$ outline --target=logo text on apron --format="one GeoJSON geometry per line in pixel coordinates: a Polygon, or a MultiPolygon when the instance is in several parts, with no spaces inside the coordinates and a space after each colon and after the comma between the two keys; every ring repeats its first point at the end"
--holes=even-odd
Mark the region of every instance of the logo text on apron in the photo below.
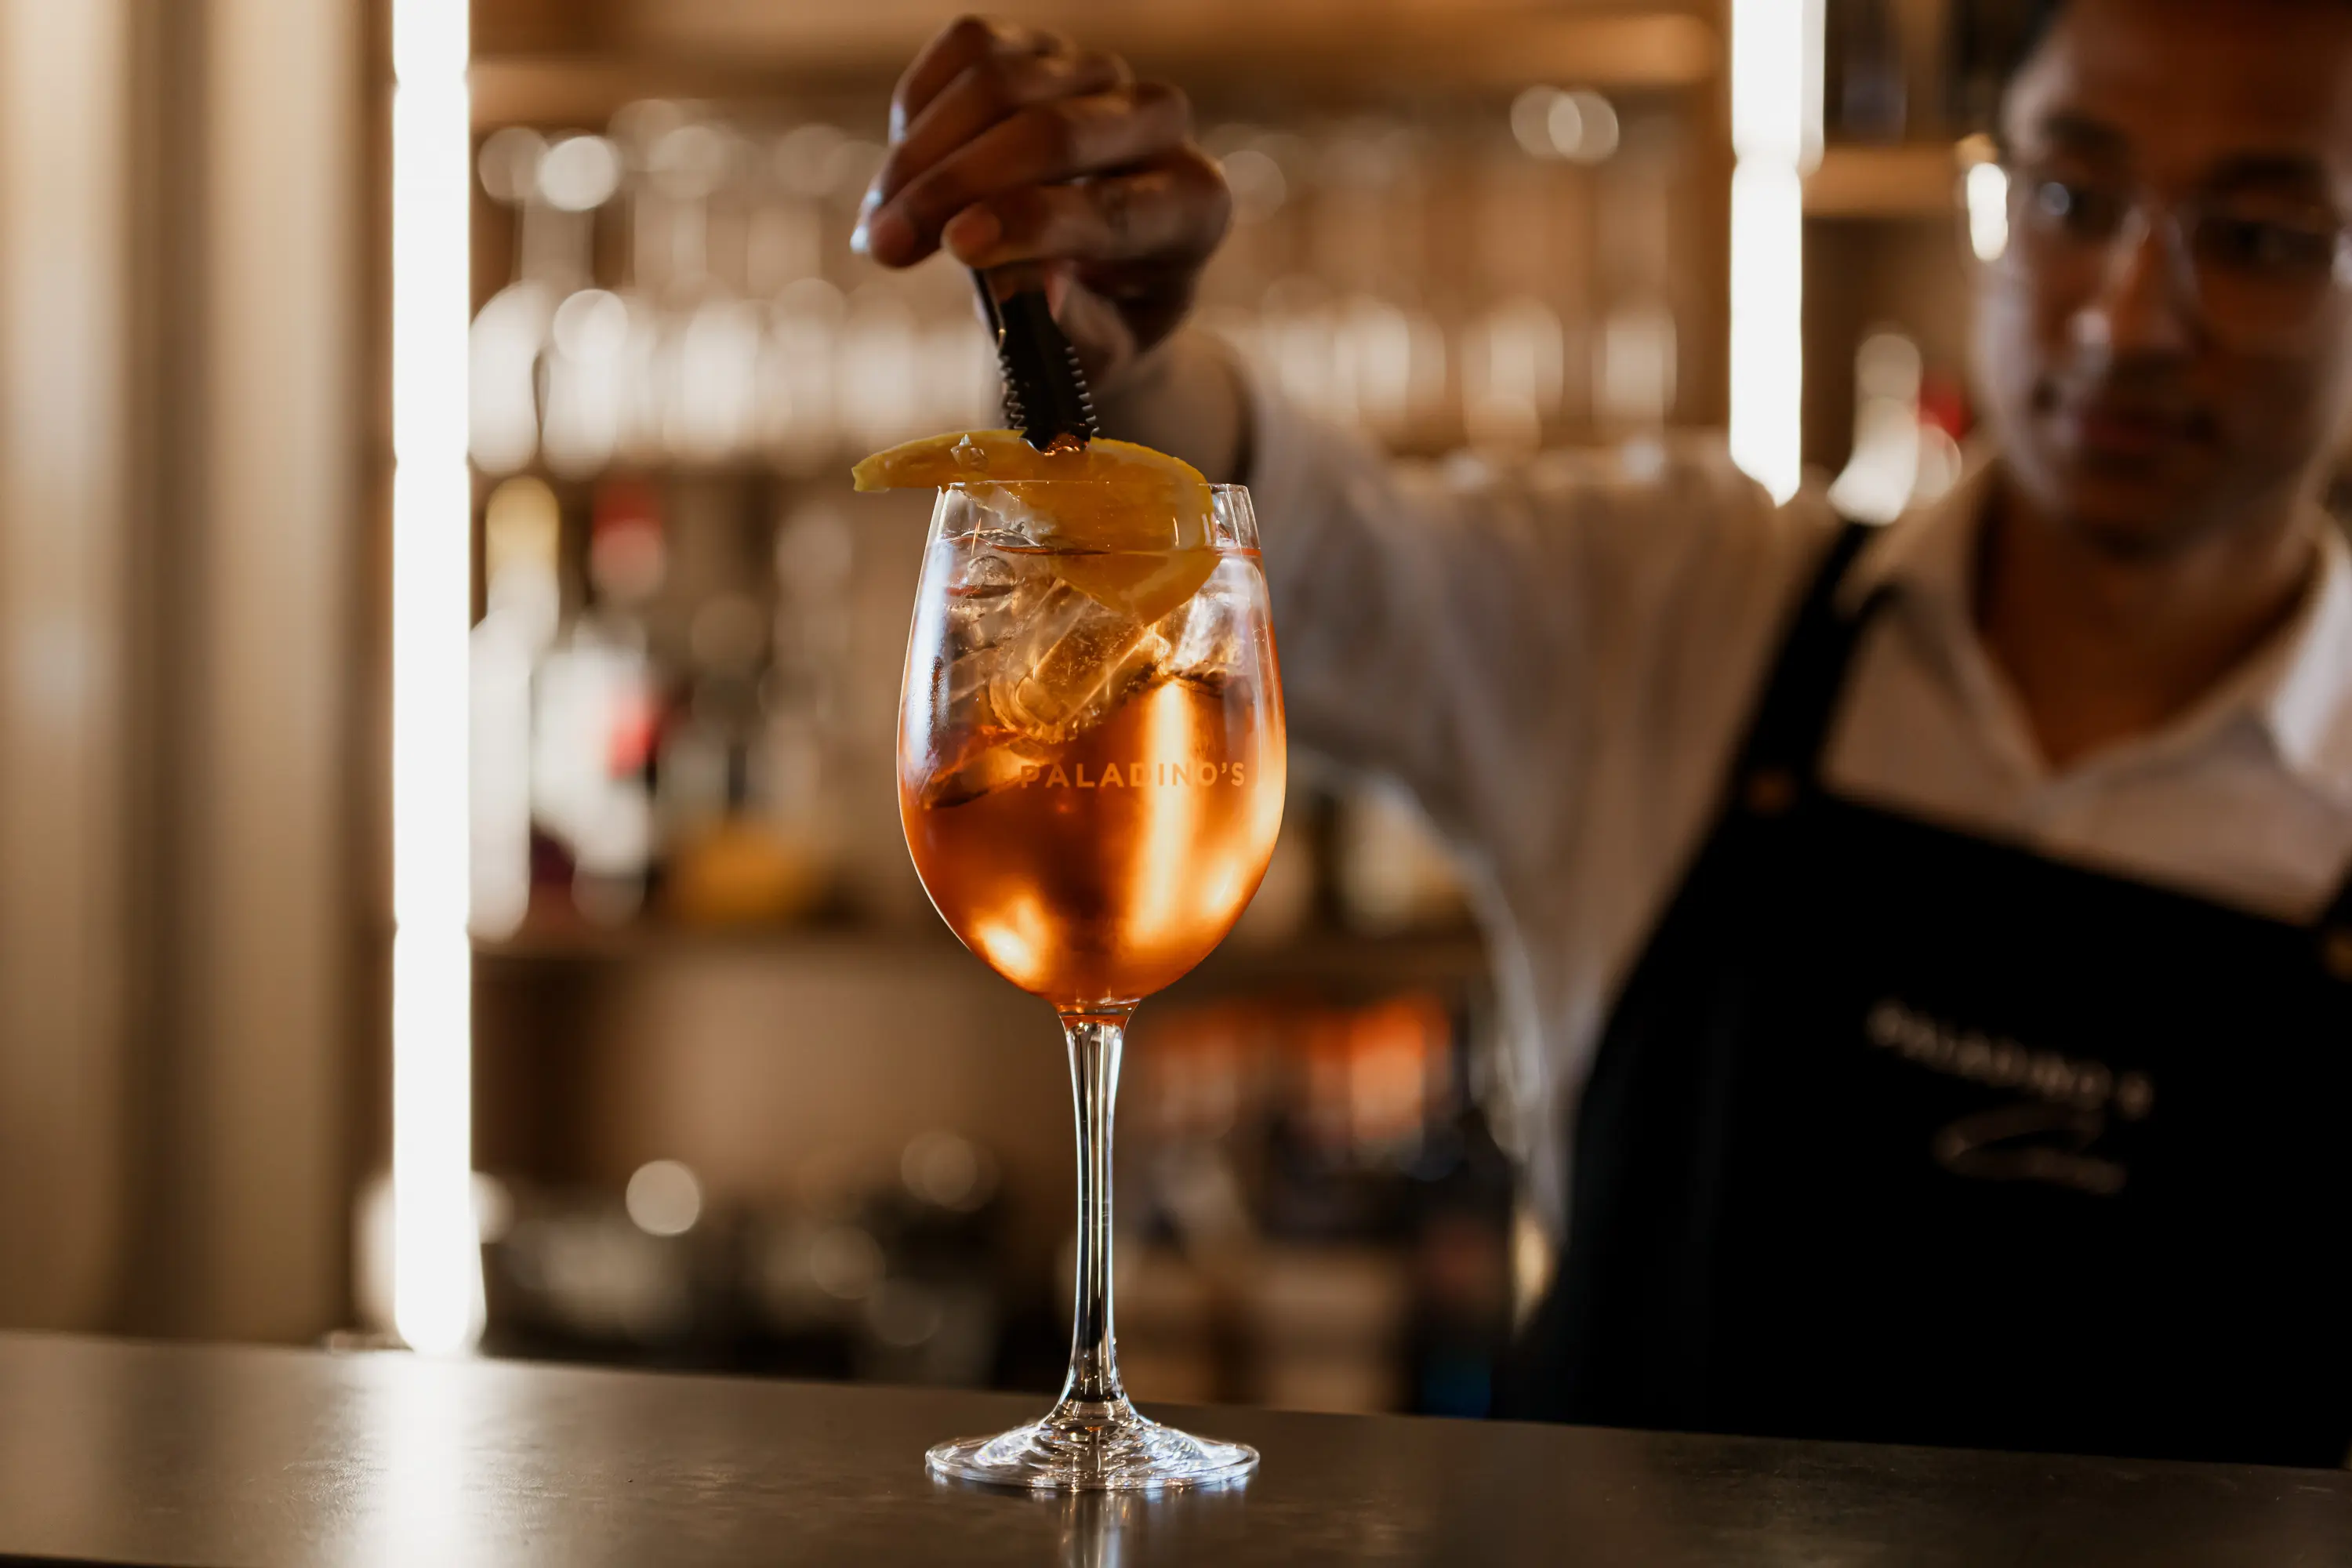
{"type": "Polygon", "coordinates": [[[2025,1047],[2015,1040],[1949,1024],[1889,996],[1874,1005],[1864,1022],[1864,1039],[1927,1069],[1990,1088],[2021,1090],[2031,1100],[1959,1117],[1936,1133],[1930,1150],[1937,1164],[1955,1174],[1979,1180],[2041,1182],[2110,1196],[2123,1189],[2128,1173],[2122,1164],[2089,1152],[2111,1114],[2126,1122],[2143,1120],[2154,1105],[2154,1086],[2143,1072],[2116,1070],[2095,1059],[2025,1047]]]}

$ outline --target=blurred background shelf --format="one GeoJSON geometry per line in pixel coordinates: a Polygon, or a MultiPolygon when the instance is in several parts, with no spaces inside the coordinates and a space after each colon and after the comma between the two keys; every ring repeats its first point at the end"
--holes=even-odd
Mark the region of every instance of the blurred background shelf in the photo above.
{"type": "MultiPolygon", "coordinates": [[[[501,939],[476,941],[473,950],[478,965],[515,972],[545,965],[634,965],[709,959],[782,960],[803,963],[877,961],[891,964],[961,966],[982,974],[982,965],[942,927],[883,928],[849,925],[696,929],[651,922],[608,929],[569,921],[532,925],[501,939]]],[[[1483,986],[1488,971],[1485,945],[1474,930],[1372,937],[1333,931],[1268,948],[1230,941],[1168,993],[1180,998],[1218,992],[1286,985],[1334,987],[1349,991],[1483,986]]]]}
{"type": "MultiPolygon", "coordinates": [[[[942,263],[890,274],[847,249],[859,197],[883,155],[888,87],[947,10],[918,0],[824,5],[759,0],[476,0],[475,420],[483,646],[504,659],[509,747],[475,797],[504,799],[496,939],[476,942],[477,1163],[544,1224],[498,1257],[492,1342],[514,1352],[950,1381],[1050,1382],[1069,1189],[1067,1088],[1050,1016],[952,942],[909,874],[895,811],[892,710],[924,521],[921,498],[850,496],[846,463],[901,437],[993,420],[994,372],[961,278],[942,263]],[[650,1239],[623,1194],[687,1181],[709,1216],[673,1240],[650,1239]],[[989,1171],[984,1205],[940,1208],[919,1177],[947,1149],[989,1171]],[[564,1284],[567,1247],[607,1264],[564,1284]]],[[[1202,282],[1198,319],[1291,401],[1417,462],[1652,440],[1725,417],[1729,178],[1724,5],[1405,0],[1039,1],[1017,11],[1183,87],[1236,198],[1233,234],[1202,282]]],[[[1133,1380],[1161,1394],[1474,1412],[1518,1288],[1540,1279],[1488,1114],[1507,1042],[1450,852],[1407,803],[1297,760],[1276,869],[1225,947],[1137,1016],[1121,1131],[1127,1255],[1141,1260],[1121,1303],[1133,1380]],[[1315,1324],[1355,1324],[1318,1349],[1315,1324]]],[[[1954,201],[1952,14],[1941,0],[1829,0],[1825,105],[1832,145],[1807,185],[1806,458],[1834,474],[1863,430],[1858,348],[1894,356],[1899,422],[1912,421],[1958,354],[1954,201]]]]}
{"type": "Polygon", "coordinates": [[[1941,142],[1885,145],[1832,145],[1826,149],[1819,165],[1804,182],[1804,210],[1809,218],[1937,220],[1948,225],[1958,222],[1957,187],[1963,169],[1953,144],[1941,142]]]}

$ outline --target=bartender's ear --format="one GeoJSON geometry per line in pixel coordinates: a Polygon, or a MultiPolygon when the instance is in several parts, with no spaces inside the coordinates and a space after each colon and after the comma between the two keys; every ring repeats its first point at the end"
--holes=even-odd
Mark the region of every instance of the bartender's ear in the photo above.
{"type": "Polygon", "coordinates": [[[2319,500],[2325,510],[2348,535],[2352,535],[2352,427],[2338,431],[2325,469],[2325,479],[2320,488],[2319,500]]]}

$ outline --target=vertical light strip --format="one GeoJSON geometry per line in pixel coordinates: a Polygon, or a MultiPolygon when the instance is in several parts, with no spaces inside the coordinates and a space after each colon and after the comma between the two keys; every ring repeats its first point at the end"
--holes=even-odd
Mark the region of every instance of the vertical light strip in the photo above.
{"type": "Polygon", "coordinates": [[[393,439],[394,443],[393,763],[394,1322],[415,1350],[446,1353],[465,1350],[478,1337],[483,1315],[478,1247],[471,1207],[467,792],[470,508],[467,444],[469,129],[467,0],[393,0],[393,439]]]}
{"type": "Polygon", "coordinates": [[[1802,237],[1801,178],[1794,165],[1742,158],[1733,170],[1731,211],[1729,448],[1734,461],[1781,502],[1799,489],[1801,457],[1802,320],[1802,237]]]}
{"type": "Polygon", "coordinates": [[[1734,0],[1731,17],[1731,123],[1735,155],[1730,237],[1729,445],[1733,459],[1780,501],[1796,493],[1801,465],[1802,320],[1802,177],[1819,160],[1822,140],[1823,0],[1734,0]]]}

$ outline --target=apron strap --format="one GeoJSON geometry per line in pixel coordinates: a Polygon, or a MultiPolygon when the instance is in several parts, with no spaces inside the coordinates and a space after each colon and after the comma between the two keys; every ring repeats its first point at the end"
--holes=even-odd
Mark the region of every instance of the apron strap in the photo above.
{"type": "Polygon", "coordinates": [[[2348,879],[2326,911],[2322,915],[2316,929],[2323,966],[2337,980],[2352,984],[2352,878],[2348,879]]]}
{"type": "Polygon", "coordinates": [[[1742,747],[1735,788],[1750,809],[1771,816],[1793,804],[1799,788],[1812,780],[1858,637],[1881,595],[1848,616],[1838,609],[1838,592],[1853,563],[1876,529],[1849,519],[1829,548],[1792,619],[1742,747]]]}

